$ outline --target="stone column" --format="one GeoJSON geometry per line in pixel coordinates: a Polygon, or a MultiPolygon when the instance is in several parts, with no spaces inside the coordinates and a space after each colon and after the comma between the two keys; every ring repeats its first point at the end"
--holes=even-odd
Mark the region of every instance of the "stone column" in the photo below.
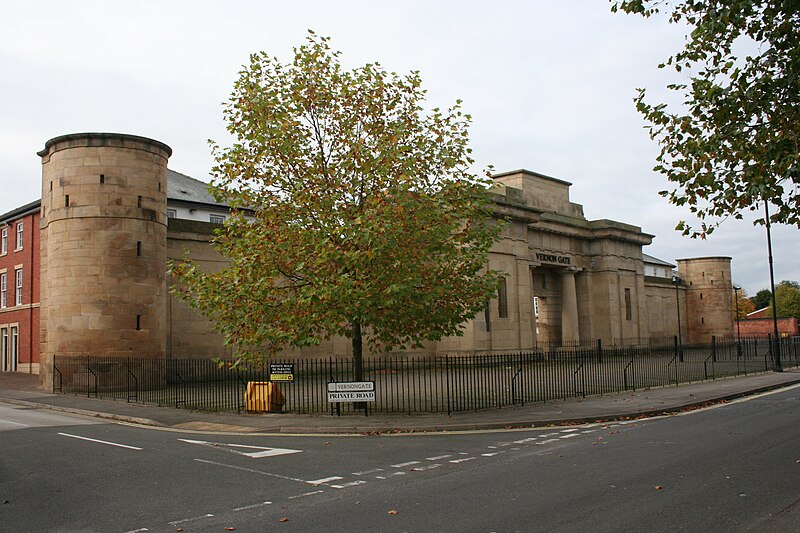
{"type": "Polygon", "coordinates": [[[578,314],[577,297],[574,271],[565,270],[561,274],[561,309],[562,345],[579,341],[579,323],[578,314]]]}

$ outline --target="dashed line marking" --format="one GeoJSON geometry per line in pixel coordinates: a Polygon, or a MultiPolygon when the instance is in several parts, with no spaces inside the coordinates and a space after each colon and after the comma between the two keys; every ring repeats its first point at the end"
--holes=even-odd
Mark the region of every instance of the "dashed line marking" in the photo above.
{"type": "Polygon", "coordinates": [[[375,473],[377,472],[381,472],[384,470],[381,468],[376,468],[372,469],[358,472],[353,472],[352,475],[356,475],[358,476],[375,473]]]}
{"type": "Polygon", "coordinates": [[[149,529],[147,528],[138,528],[140,529],[132,530],[124,533],[140,533],[149,531],[149,529]]]}
{"type": "Polygon", "coordinates": [[[201,516],[193,517],[175,521],[169,522],[167,523],[174,526],[180,524],[198,520],[205,518],[213,517],[214,515],[209,513],[201,516]]]}
{"type": "Polygon", "coordinates": [[[323,479],[305,481],[306,483],[314,485],[319,485],[327,483],[333,481],[335,481],[343,479],[343,477],[337,476],[330,476],[332,477],[322,478],[323,479]]]}
{"type": "Polygon", "coordinates": [[[425,466],[412,468],[412,471],[424,471],[434,469],[439,467],[443,465],[439,463],[435,463],[425,466]]]}
{"type": "Polygon", "coordinates": [[[233,509],[234,512],[251,509],[264,506],[266,505],[270,505],[273,503],[269,501],[267,501],[259,503],[245,506],[236,508],[233,509]]]}
{"type": "Polygon", "coordinates": [[[396,471],[398,472],[393,472],[387,475],[392,476],[406,475],[406,472],[402,471],[396,471]]]}
{"type": "Polygon", "coordinates": [[[587,434],[595,432],[597,430],[591,429],[593,430],[587,430],[580,432],[583,434],[587,434]]]}
{"type": "Polygon", "coordinates": [[[287,499],[295,499],[299,498],[306,497],[322,493],[324,493],[324,490],[316,490],[318,491],[314,491],[308,492],[298,495],[288,497],[287,499]]]}
{"type": "Polygon", "coordinates": [[[490,457],[498,455],[503,452],[493,452],[491,453],[486,453],[480,454],[484,457],[490,457]]]}
{"type": "Polygon", "coordinates": [[[420,464],[420,461],[410,461],[405,463],[395,464],[391,465],[391,467],[396,468],[400,468],[413,465],[420,464]]]}
{"type": "Polygon", "coordinates": [[[515,441],[514,440],[514,444],[522,444],[534,441],[539,437],[531,437],[529,438],[523,439],[515,441]]]}
{"type": "Polygon", "coordinates": [[[451,463],[457,464],[460,463],[476,459],[476,457],[468,457],[466,458],[448,461],[451,463]]]}
{"type": "Polygon", "coordinates": [[[443,455],[425,458],[429,461],[434,461],[448,458],[453,456],[450,454],[447,454],[443,455]]]}
{"type": "Polygon", "coordinates": [[[563,435],[558,438],[562,439],[566,439],[579,436],[580,435],[575,433],[571,433],[569,434],[563,435]]]}
{"type": "Polygon", "coordinates": [[[576,428],[569,428],[571,429],[566,429],[562,430],[562,433],[566,433],[577,432],[580,430],[576,428]]]}
{"type": "Polygon", "coordinates": [[[128,445],[95,439],[90,438],[72,434],[62,433],[59,432],[58,435],[60,435],[76,439],[109,445],[117,447],[129,449],[141,452],[142,448],[128,445]]]}
{"type": "Polygon", "coordinates": [[[368,482],[364,480],[357,480],[355,481],[354,481],[338,485],[331,485],[332,488],[341,489],[359,485],[365,484],[368,482]]]}

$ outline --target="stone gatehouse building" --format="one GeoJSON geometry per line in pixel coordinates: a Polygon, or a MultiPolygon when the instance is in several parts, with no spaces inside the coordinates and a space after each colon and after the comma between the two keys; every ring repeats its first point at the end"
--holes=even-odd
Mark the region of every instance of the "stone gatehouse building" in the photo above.
{"type": "MultiPolygon", "coordinates": [[[[165,261],[188,256],[210,270],[226,265],[211,245],[214,227],[225,220],[227,208],[215,202],[203,183],[166,168],[172,151],[164,143],[137,136],[107,133],[83,133],[49,139],[42,151],[42,199],[0,216],[0,229],[11,236],[22,223],[32,243],[0,253],[0,276],[5,276],[5,304],[0,307],[1,370],[40,372],[45,381],[53,355],[125,355],[151,357],[220,357],[229,353],[209,322],[169,294],[165,261]],[[10,281],[21,270],[20,300],[9,299],[10,281]]],[[[733,335],[730,257],[679,259],[676,266],[648,255],[641,250],[655,238],[635,226],[611,220],[587,220],[580,205],[569,201],[571,183],[526,170],[495,174],[495,215],[509,222],[490,254],[489,266],[508,274],[485,311],[464,326],[464,335],[429,343],[424,353],[468,353],[487,350],[525,350],[541,344],[569,345],[581,342],[634,343],[679,335],[684,342],[708,342],[711,336],[733,335]]],[[[335,339],[291,353],[310,356],[349,355],[350,343],[345,339],[335,339]]]]}

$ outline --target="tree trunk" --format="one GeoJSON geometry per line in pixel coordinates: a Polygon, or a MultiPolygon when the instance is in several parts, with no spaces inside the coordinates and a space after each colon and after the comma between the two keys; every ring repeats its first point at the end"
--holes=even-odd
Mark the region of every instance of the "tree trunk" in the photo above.
{"type": "MultiPolygon", "coordinates": [[[[352,351],[354,367],[354,381],[358,382],[363,381],[363,348],[361,324],[360,319],[354,319],[352,323],[352,351]]],[[[356,409],[366,409],[366,402],[354,402],[353,407],[356,409]]]]}
{"type": "Polygon", "coordinates": [[[354,381],[363,381],[363,355],[362,338],[361,323],[359,319],[354,319],[352,323],[352,351],[354,366],[354,381]]]}

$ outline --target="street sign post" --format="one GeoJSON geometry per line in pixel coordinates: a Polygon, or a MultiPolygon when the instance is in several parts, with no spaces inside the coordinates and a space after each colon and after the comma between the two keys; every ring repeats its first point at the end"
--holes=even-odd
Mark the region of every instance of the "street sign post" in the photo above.
{"type": "MultiPolygon", "coordinates": [[[[344,402],[374,402],[376,398],[375,395],[375,383],[372,381],[365,381],[361,382],[328,382],[327,389],[328,402],[336,405],[337,415],[341,415],[340,404],[344,402]]],[[[367,409],[365,404],[365,417],[367,414],[367,409]]]]}

